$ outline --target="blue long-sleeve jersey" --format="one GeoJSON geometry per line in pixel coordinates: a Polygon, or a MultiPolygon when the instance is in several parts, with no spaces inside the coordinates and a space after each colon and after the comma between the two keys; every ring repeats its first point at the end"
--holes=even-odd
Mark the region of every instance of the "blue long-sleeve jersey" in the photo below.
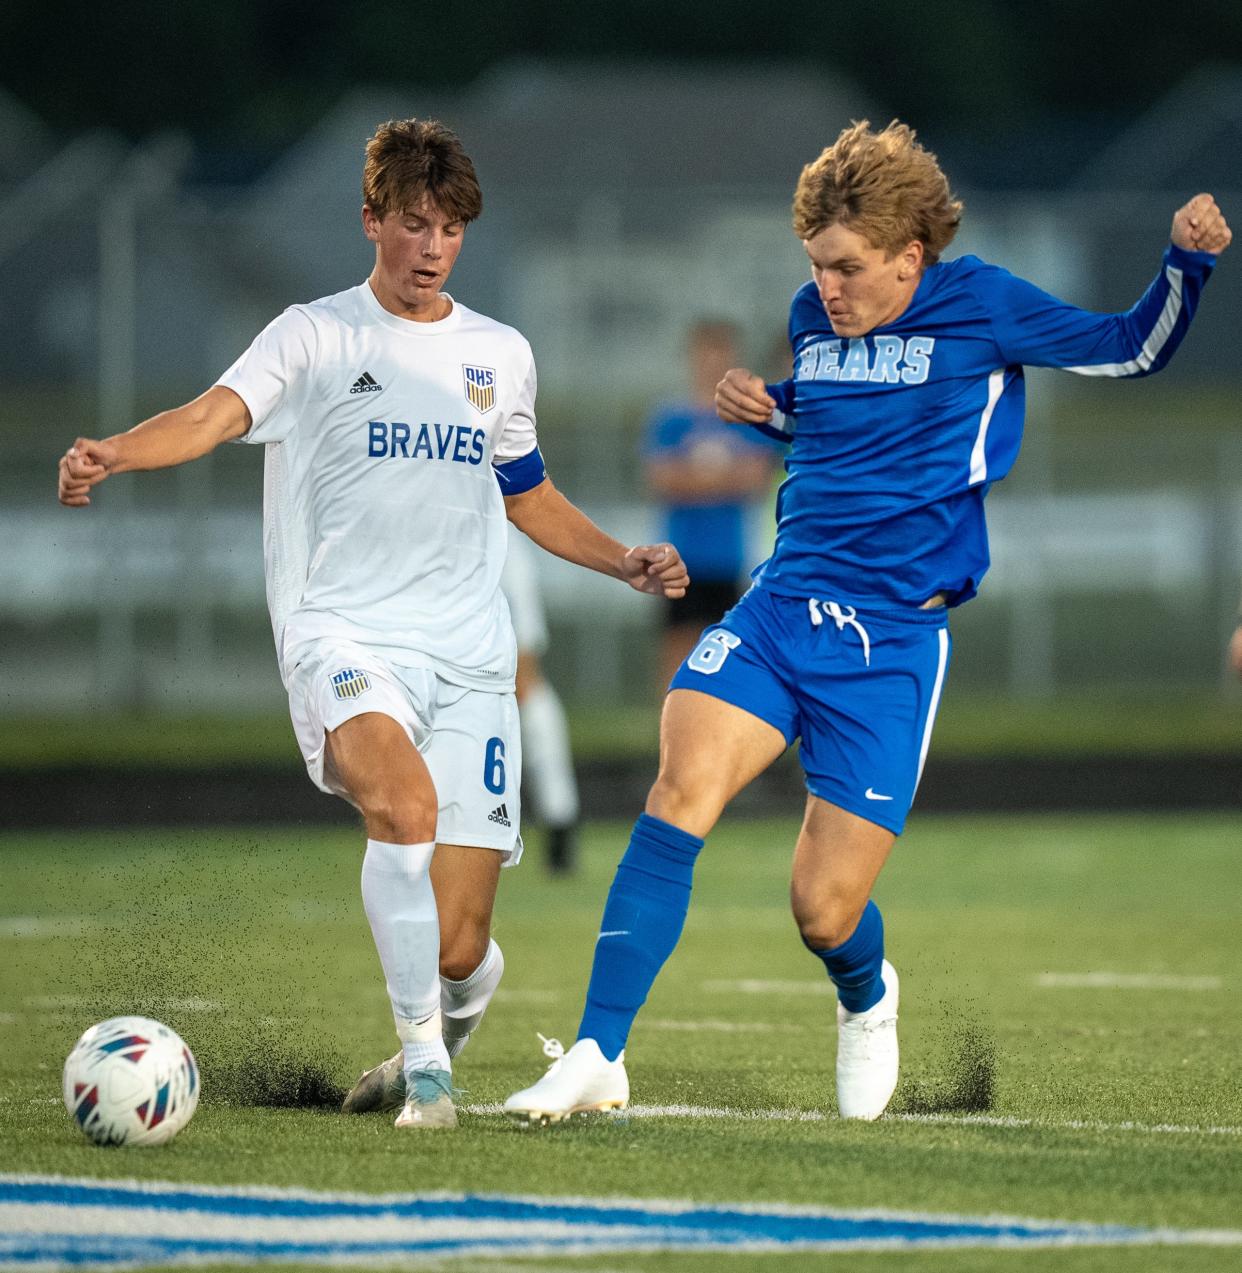
{"type": "Polygon", "coordinates": [[[1020,447],[1024,414],[1023,365],[1063,368],[1084,375],[1138,377],[1160,370],[1181,343],[1216,257],[1168,246],[1159,274],[1136,305],[1125,314],[1096,314],[1069,304],[1000,268],[969,255],[927,268],[909,306],[896,320],[860,338],[834,336],[814,283],[806,283],[792,298],[789,331],[795,366],[792,379],[768,387],[785,418],[782,425],[763,429],[793,442],[777,504],[778,533],[773,555],[753,573],[759,586],[787,596],[829,598],[866,605],[918,605],[940,591],[953,606],[973,597],[990,563],[983,501],[991,484],[1007,475],[1020,447]]]}

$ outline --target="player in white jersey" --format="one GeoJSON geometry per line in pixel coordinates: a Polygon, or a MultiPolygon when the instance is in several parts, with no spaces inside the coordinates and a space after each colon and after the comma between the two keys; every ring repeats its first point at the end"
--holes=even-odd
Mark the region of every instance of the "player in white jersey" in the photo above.
{"type": "Polygon", "coordinates": [[[506,550],[506,518],[548,551],[657,595],[680,596],[689,579],[670,544],[626,548],[590,522],[547,480],[534,429],[535,372],[529,344],[514,330],[469,310],[442,290],[482,200],[474,169],[456,136],[435,121],[404,120],[381,125],[366,146],[362,227],[376,249],[374,270],[363,285],[280,314],[212,388],[198,398],[106,440],[79,438],[59,462],[59,499],[69,507],[87,506],[91,490],[110,475],[188,463],[230,439],[265,444],[264,550],[269,608],[297,739],[314,782],[360,809],[368,838],[362,869],[362,893],[391,1000],[402,1052],[364,1077],[347,1099],[346,1110],[402,1106],[398,1127],[452,1127],[451,1062],[482,1016],[504,966],[489,929],[499,869],[519,857],[520,740],[513,693],[516,655],[509,614],[499,586],[506,550]]]}

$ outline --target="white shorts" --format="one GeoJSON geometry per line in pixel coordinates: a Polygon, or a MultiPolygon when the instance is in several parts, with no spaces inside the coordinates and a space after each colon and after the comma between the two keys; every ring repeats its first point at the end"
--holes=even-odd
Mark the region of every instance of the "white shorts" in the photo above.
{"type": "Polygon", "coordinates": [[[374,650],[355,643],[327,639],[309,646],[288,679],[291,719],[311,780],[323,791],[350,799],[325,757],[325,735],[355,716],[375,711],[398,721],[427,764],[438,797],[437,842],[495,849],[506,855],[504,866],[516,865],[521,856],[520,817],[521,740],[515,695],[466,688],[441,679],[431,668],[397,668],[374,650]]]}
{"type": "Polygon", "coordinates": [[[506,560],[501,579],[501,586],[508,603],[519,653],[541,655],[546,650],[549,638],[537,571],[537,549],[525,535],[510,525],[506,560]]]}

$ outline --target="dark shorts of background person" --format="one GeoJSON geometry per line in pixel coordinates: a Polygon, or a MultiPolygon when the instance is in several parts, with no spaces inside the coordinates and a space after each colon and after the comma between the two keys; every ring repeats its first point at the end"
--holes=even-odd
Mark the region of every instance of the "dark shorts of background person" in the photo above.
{"type": "Polygon", "coordinates": [[[700,628],[719,622],[723,615],[737,603],[744,590],[736,581],[696,581],[692,579],[691,586],[683,597],[668,600],[665,605],[664,618],[666,628],[694,625],[700,628]]]}

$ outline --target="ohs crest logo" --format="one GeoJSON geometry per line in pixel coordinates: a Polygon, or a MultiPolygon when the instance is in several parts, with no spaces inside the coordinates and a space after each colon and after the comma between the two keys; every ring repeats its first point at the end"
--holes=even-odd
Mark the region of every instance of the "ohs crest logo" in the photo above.
{"type": "Polygon", "coordinates": [[[346,668],[332,675],[331,682],[334,694],[338,699],[345,700],[355,698],[364,693],[371,688],[369,679],[363,670],[354,668],[346,668]]]}
{"type": "Polygon", "coordinates": [[[484,415],[496,405],[495,371],[493,368],[477,366],[463,365],[464,385],[465,395],[470,404],[484,415]]]}

